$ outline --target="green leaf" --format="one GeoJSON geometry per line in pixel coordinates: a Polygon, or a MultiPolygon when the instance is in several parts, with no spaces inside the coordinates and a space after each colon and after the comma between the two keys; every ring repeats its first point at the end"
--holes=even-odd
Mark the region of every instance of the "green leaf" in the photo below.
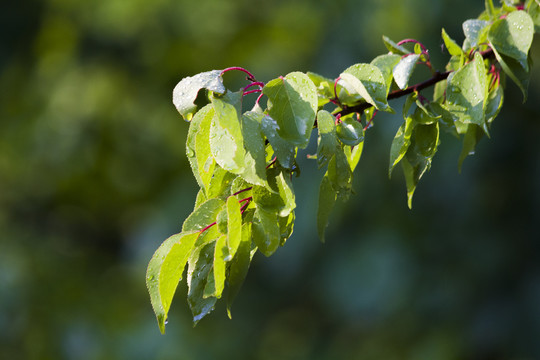
{"type": "Polygon", "coordinates": [[[226,259],[230,256],[227,247],[227,235],[222,235],[216,240],[214,250],[213,271],[209,273],[203,294],[203,298],[215,297],[217,299],[221,298],[224,288],[226,273],[226,259]]]}
{"type": "Polygon", "coordinates": [[[345,146],[343,147],[345,155],[346,155],[349,166],[352,172],[354,171],[360,159],[362,153],[364,142],[360,142],[357,146],[352,147],[350,146],[345,146]]]}
{"type": "Polygon", "coordinates": [[[394,67],[393,72],[394,80],[400,89],[404,89],[407,88],[409,80],[415,68],[417,63],[420,58],[420,54],[411,54],[402,58],[398,64],[394,67]]]}
{"type": "Polygon", "coordinates": [[[340,146],[337,139],[335,121],[335,117],[325,110],[320,110],[317,116],[317,120],[319,136],[318,136],[317,159],[318,167],[319,169],[326,165],[339,149],[340,146]]]}
{"type": "Polygon", "coordinates": [[[285,140],[279,135],[278,130],[279,127],[274,119],[269,116],[265,116],[262,120],[262,129],[263,133],[266,137],[272,148],[281,166],[286,167],[284,168],[292,169],[295,163],[296,153],[296,147],[291,143],[285,140]]]}
{"type": "Polygon", "coordinates": [[[279,227],[280,231],[280,246],[283,246],[288,238],[292,235],[293,231],[295,218],[295,214],[293,210],[289,215],[284,217],[278,216],[279,227]]]}
{"type": "Polygon", "coordinates": [[[287,216],[296,206],[294,193],[289,173],[278,168],[272,167],[267,170],[267,177],[270,190],[267,188],[259,186],[254,186],[252,190],[253,199],[257,206],[269,212],[278,212],[280,216],[287,216]]]}
{"type": "Polygon", "coordinates": [[[363,127],[360,122],[356,120],[352,117],[342,117],[340,121],[336,128],[336,132],[339,139],[343,144],[351,146],[356,146],[364,141],[364,132],[363,127]]]}
{"type": "Polygon", "coordinates": [[[201,183],[201,187],[206,191],[212,178],[216,162],[212,156],[209,141],[211,124],[215,113],[211,105],[208,105],[196,114],[190,124],[190,129],[188,135],[188,139],[193,138],[194,136],[195,148],[196,167],[201,183]]]}
{"type": "Polygon", "coordinates": [[[529,0],[528,11],[528,12],[532,19],[534,24],[535,31],[536,33],[540,33],[540,2],[537,1],[539,0],[529,0]]]}
{"type": "Polygon", "coordinates": [[[227,225],[227,241],[228,251],[231,257],[234,257],[240,243],[242,235],[241,231],[242,229],[242,220],[241,207],[239,202],[237,198],[232,196],[227,199],[226,206],[227,216],[228,220],[227,225]]]}
{"type": "Polygon", "coordinates": [[[232,182],[237,176],[223,169],[217,164],[214,168],[214,172],[207,188],[208,189],[207,194],[208,199],[225,195],[228,195],[228,190],[230,187],[232,182]]]}
{"type": "Polygon", "coordinates": [[[184,119],[189,121],[197,111],[197,107],[195,103],[198,94],[201,89],[206,89],[222,95],[227,91],[223,84],[221,74],[222,70],[211,70],[213,71],[204,72],[191,77],[184,78],[176,85],[173,91],[173,103],[184,119]]]}
{"type": "Polygon", "coordinates": [[[463,145],[461,153],[459,158],[458,165],[459,172],[461,172],[463,162],[467,156],[474,155],[475,149],[477,144],[480,140],[483,137],[484,133],[480,127],[474,124],[468,124],[467,130],[463,139],[463,145]]]}
{"type": "Polygon", "coordinates": [[[395,54],[385,54],[377,57],[371,61],[371,65],[377,66],[381,72],[386,83],[386,94],[387,96],[392,85],[393,75],[393,70],[396,65],[400,62],[402,56],[395,54]]]}
{"type": "Polygon", "coordinates": [[[200,189],[197,194],[195,204],[194,209],[196,209],[203,203],[207,200],[206,196],[203,189],[200,189]]]}
{"type": "Polygon", "coordinates": [[[407,189],[408,205],[412,209],[412,198],[418,183],[423,175],[431,166],[432,159],[436,152],[439,144],[439,126],[437,121],[436,123],[427,125],[416,125],[411,136],[411,144],[407,152],[401,162],[405,177],[407,189]]]}
{"type": "Polygon", "coordinates": [[[524,11],[515,11],[508,14],[505,18],[495,21],[491,26],[488,33],[488,40],[497,53],[510,57],[518,61],[522,68],[527,72],[529,71],[528,60],[528,54],[534,35],[534,24],[530,16],[524,11]]]}
{"type": "MultiPolygon", "coordinates": [[[[494,49],[495,55],[505,74],[509,76],[512,80],[520,89],[522,93],[523,97],[523,102],[527,101],[528,93],[528,88],[530,79],[528,71],[524,69],[518,61],[510,57],[500,54],[494,49]]],[[[528,59],[529,62],[533,60],[528,59]]]]}
{"type": "Polygon", "coordinates": [[[214,107],[215,113],[210,129],[210,146],[211,152],[216,161],[222,168],[238,175],[244,171],[245,161],[244,140],[242,134],[240,113],[241,115],[241,106],[242,92],[232,93],[229,92],[221,97],[212,96],[211,100],[214,107]]]}
{"type": "Polygon", "coordinates": [[[485,111],[486,123],[490,124],[495,118],[498,114],[501,108],[503,103],[504,97],[502,86],[497,85],[489,92],[485,111]]]}
{"type": "Polygon", "coordinates": [[[330,161],[328,165],[327,173],[326,174],[332,185],[337,194],[342,198],[347,199],[351,191],[352,185],[352,172],[350,167],[349,162],[344,150],[340,149],[336,154],[330,161]]]}
{"type": "Polygon", "coordinates": [[[325,230],[328,224],[330,215],[332,211],[336,201],[337,195],[327,175],[325,175],[322,179],[319,190],[318,206],[317,215],[317,225],[318,235],[322,243],[325,241],[325,230]]]}
{"type": "Polygon", "coordinates": [[[260,251],[267,257],[271,256],[276,251],[279,246],[281,238],[280,235],[280,230],[277,213],[273,212],[267,211],[257,206],[254,216],[252,226],[252,233],[253,241],[260,251]]]}
{"type": "Polygon", "coordinates": [[[355,64],[340,74],[341,81],[349,91],[357,93],[368,103],[373,105],[379,110],[392,112],[393,111],[387,103],[387,87],[385,79],[377,66],[369,64],[355,64]]]}
{"type": "Polygon", "coordinates": [[[241,175],[249,183],[262,186],[266,186],[266,160],[264,139],[262,135],[261,124],[264,114],[251,111],[244,113],[242,120],[242,132],[244,141],[245,155],[245,170],[241,175]]]}
{"type": "Polygon", "coordinates": [[[167,315],[175,292],[178,284],[181,279],[187,259],[199,234],[198,232],[185,232],[187,233],[175,234],[164,241],[161,246],[157,249],[149,263],[146,276],[147,287],[151,298],[151,302],[156,316],[161,333],[165,333],[165,324],[167,320],[167,315]]]}
{"type": "Polygon", "coordinates": [[[329,102],[329,99],[334,98],[335,94],[334,93],[334,80],[329,79],[322,76],[318,74],[310,72],[307,72],[307,75],[314,84],[316,88],[318,97],[318,108],[320,108],[329,102]]]}
{"type": "Polygon", "coordinates": [[[452,39],[450,37],[443,28],[442,31],[442,37],[445,45],[448,50],[449,53],[454,56],[462,56],[463,52],[459,45],[452,39]]]}
{"type": "Polygon", "coordinates": [[[188,303],[192,311],[194,324],[196,325],[201,319],[212,311],[217,300],[215,297],[204,297],[204,293],[208,282],[209,275],[214,276],[212,271],[213,269],[215,246],[216,242],[212,241],[199,248],[193,252],[189,259],[188,264],[187,282],[188,284],[188,303]]]}
{"type": "Polygon", "coordinates": [[[262,92],[268,97],[268,113],[277,123],[279,127],[277,130],[278,134],[284,139],[299,147],[303,148],[307,146],[313,126],[318,105],[318,100],[316,87],[307,75],[299,72],[292,72],[286,76],[272,80],[265,85],[262,92]]]}
{"type": "Polygon", "coordinates": [[[239,291],[247,275],[251,260],[250,254],[251,246],[251,223],[246,223],[242,225],[242,238],[235,255],[230,264],[230,268],[229,272],[228,281],[227,307],[228,317],[232,319],[231,312],[231,306],[239,291]]]}
{"type": "Polygon", "coordinates": [[[398,45],[387,37],[383,35],[383,41],[385,45],[389,51],[395,54],[402,55],[408,54],[409,52],[407,49],[400,45],[398,45]]]}
{"type": "Polygon", "coordinates": [[[447,90],[447,103],[448,109],[452,114],[456,120],[459,120],[465,123],[474,123],[481,126],[485,123],[484,110],[485,102],[487,95],[488,86],[486,72],[482,56],[477,51],[473,61],[469,63],[459,70],[449,75],[447,90]]]}
{"type": "Polygon", "coordinates": [[[223,208],[226,203],[222,200],[217,198],[213,198],[208,200],[203,203],[188,216],[188,218],[184,221],[182,231],[184,232],[201,230],[217,220],[216,219],[218,214],[223,208]]]}
{"type": "Polygon", "coordinates": [[[477,48],[478,44],[484,42],[483,38],[488,27],[490,23],[488,21],[473,19],[469,19],[464,22],[462,26],[466,39],[470,47],[465,48],[466,51],[469,48],[477,48]]]}
{"type": "MultiPolygon", "coordinates": [[[[214,113],[213,107],[211,105],[207,105],[196,113],[191,122],[189,127],[186,144],[186,153],[195,178],[200,187],[204,190],[205,184],[201,176],[202,172],[204,175],[203,169],[199,169],[199,167],[204,168],[204,164],[200,166],[200,161],[206,153],[205,147],[201,146],[197,147],[197,136],[203,136],[198,133],[201,124],[212,120],[214,113]]],[[[208,145],[208,138],[207,143],[208,145]]]]}
{"type": "Polygon", "coordinates": [[[410,139],[414,126],[414,122],[412,117],[408,116],[398,130],[393,140],[391,145],[389,167],[389,176],[390,178],[394,167],[400,162],[405,155],[410,145],[410,139]]]}

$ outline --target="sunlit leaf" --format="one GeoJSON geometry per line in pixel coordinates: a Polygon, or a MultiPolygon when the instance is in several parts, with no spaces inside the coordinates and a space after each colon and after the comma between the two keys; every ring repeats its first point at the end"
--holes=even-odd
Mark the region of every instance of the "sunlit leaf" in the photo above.
{"type": "Polygon", "coordinates": [[[385,79],[377,66],[369,64],[355,64],[346,69],[343,73],[340,74],[340,83],[357,93],[368,103],[373,105],[379,110],[388,111],[392,112],[393,111],[387,103],[387,87],[385,79]]]}
{"type": "Polygon", "coordinates": [[[483,42],[483,37],[485,37],[485,33],[490,23],[488,21],[473,19],[469,19],[464,22],[462,26],[465,35],[469,45],[470,46],[465,49],[477,47],[479,43],[483,42]]]}
{"type": "Polygon", "coordinates": [[[212,96],[211,99],[215,114],[210,129],[210,146],[211,152],[217,163],[224,169],[233,173],[238,174],[243,173],[245,164],[244,161],[245,156],[244,143],[241,127],[241,106],[242,92],[232,93],[229,92],[220,97],[212,96]]]}
{"type": "Polygon", "coordinates": [[[228,251],[231,257],[234,257],[240,243],[242,236],[241,232],[242,224],[241,207],[236,197],[232,196],[227,199],[226,205],[227,219],[228,217],[227,228],[227,241],[228,251]]]}
{"type": "Polygon", "coordinates": [[[299,147],[303,148],[307,145],[315,119],[318,103],[317,91],[314,84],[307,75],[299,72],[293,72],[284,77],[277,78],[267,83],[262,91],[268,97],[268,113],[276,122],[278,126],[277,133],[284,139],[299,147]]]}
{"type": "Polygon", "coordinates": [[[223,200],[216,198],[212,198],[203,203],[196,209],[192,212],[188,218],[184,221],[182,231],[185,232],[191,231],[200,230],[206,227],[215,221],[218,214],[223,208],[225,204],[223,200]]]}
{"type": "Polygon", "coordinates": [[[417,63],[420,58],[420,54],[411,54],[402,58],[398,64],[394,67],[393,72],[394,80],[400,89],[404,89],[407,88],[409,80],[415,68],[417,63]]]}
{"type": "Polygon", "coordinates": [[[334,91],[334,80],[329,79],[322,76],[318,74],[310,72],[307,72],[307,75],[311,80],[314,84],[316,88],[318,97],[318,108],[320,108],[331,101],[329,100],[335,96],[334,91]]]}
{"type": "Polygon", "coordinates": [[[463,52],[461,48],[446,32],[444,28],[442,30],[442,37],[445,45],[448,50],[449,53],[454,56],[462,56],[463,52]]]}
{"type": "Polygon", "coordinates": [[[395,54],[402,55],[408,54],[409,52],[407,49],[400,45],[398,45],[393,41],[387,37],[383,35],[383,41],[385,45],[389,51],[395,54]]]}
{"type": "Polygon", "coordinates": [[[528,60],[528,52],[532,43],[534,32],[534,24],[530,16],[524,11],[515,11],[510,13],[505,17],[494,22],[491,26],[488,33],[488,39],[491,45],[498,53],[512,58],[518,61],[522,68],[527,72],[529,71],[528,60]]]}
{"type": "Polygon", "coordinates": [[[387,95],[392,85],[393,75],[393,70],[396,65],[400,62],[402,56],[395,54],[385,54],[377,57],[371,61],[371,65],[378,67],[381,72],[386,83],[386,93],[387,95]]]}
{"type": "Polygon", "coordinates": [[[473,123],[482,126],[485,121],[484,112],[484,108],[488,87],[486,72],[482,56],[478,53],[476,53],[473,61],[469,63],[459,70],[449,75],[447,90],[447,107],[454,117],[465,123],[473,123]]]}
{"type": "Polygon", "coordinates": [[[261,125],[264,114],[251,111],[252,112],[246,112],[242,117],[242,132],[244,141],[245,155],[245,171],[241,174],[244,179],[250,183],[262,186],[266,186],[266,166],[264,140],[262,133],[261,125]]]}
{"type": "Polygon", "coordinates": [[[184,78],[176,85],[173,91],[173,103],[185,120],[191,120],[197,109],[195,101],[200,90],[205,89],[221,94],[225,94],[226,90],[223,84],[221,74],[222,70],[211,70],[213,71],[204,72],[191,77],[184,78]]]}
{"type": "Polygon", "coordinates": [[[252,235],[253,241],[260,251],[267,257],[272,255],[276,251],[279,246],[281,238],[280,233],[280,229],[278,221],[278,215],[274,212],[267,211],[257,206],[254,216],[252,226],[252,235]]]}
{"type": "Polygon", "coordinates": [[[167,315],[178,284],[181,279],[188,257],[199,234],[198,232],[186,232],[171,236],[158,248],[149,263],[146,276],[147,285],[150,295],[153,308],[157,318],[158,323],[161,333],[165,333],[165,324],[167,320],[167,315]]]}

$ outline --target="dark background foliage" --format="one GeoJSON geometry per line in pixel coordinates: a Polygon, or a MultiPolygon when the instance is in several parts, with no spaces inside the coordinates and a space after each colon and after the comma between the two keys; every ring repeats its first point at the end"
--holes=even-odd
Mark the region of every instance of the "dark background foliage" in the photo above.
{"type": "MultiPolygon", "coordinates": [[[[539,123],[540,69],[533,68],[529,100],[523,105],[517,86],[508,83],[503,111],[494,124],[491,139],[482,141],[474,157],[467,159],[460,175],[456,167],[461,144],[445,135],[431,171],[420,181],[412,211],[407,210],[404,180],[399,171],[387,180],[389,146],[401,119],[381,114],[367,136],[364,154],[355,174],[355,196],[335,210],[324,246],[318,241],[314,222],[319,174],[314,163],[306,160],[296,184],[298,205],[296,231],[285,247],[269,259],[257,255],[229,321],[223,305],[193,329],[185,297],[186,285],[179,286],[166,335],[160,336],[144,284],[146,264],[161,241],[178,230],[193,205],[197,188],[184,154],[187,127],[171,104],[172,87],[183,77],[236,65],[250,69],[262,82],[295,70],[317,72],[333,78],[352,63],[367,62],[384,51],[382,34],[394,39],[417,38],[429,47],[436,66],[442,70],[448,55],[441,52],[441,26],[456,40],[462,41],[461,23],[482,11],[483,1],[447,0],[328,0],[324,1],[122,0],[78,1],[70,0],[3,2],[0,8],[0,358],[7,359],[540,359],[540,176],[539,123]]],[[[231,88],[241,87],[243,78],[232,74],[226,78],[231,88]]],[[[540,63],[540,44],[536,38],[532,51],[536,64],[540,63]]]]}

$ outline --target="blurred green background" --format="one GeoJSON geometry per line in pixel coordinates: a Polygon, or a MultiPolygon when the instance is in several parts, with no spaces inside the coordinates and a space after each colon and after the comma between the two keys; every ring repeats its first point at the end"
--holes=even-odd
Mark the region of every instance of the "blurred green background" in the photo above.
{"type": "MultiPolygon", "coordinates": [[[[483,1],[449,0],[327,0],[323,1],[131,0],[30,0],[0,4],[0,359],[533,359],[540,359],[540,107],[540,67],[533,68],[529,99],[524,105],[517,86],[508,84],[504,109],[492,128],[492,139],[481,141],[476,156],[466,159],[461,176],[456,169],[461,144],[445,135],[431,170],[420,182],[412,211],[407,210],[404,180],[398,170],[390,181],[387,176],[389,146],[401,119],[379,114],[367,136],[363,157],[355,173],[355,197],[335,210],[324,246],[318,242],[314,223],[319,178],[314,161],[302,161],[302,176],[296,180],[298,208],[294,236],[272,258],[257,254],[243,289],[233,308],[233,319],[228,321],[223,303],[194,329],[185,297],[185,283],[179,287],[165,336],[159,333],[144,283],[146,266],[155,249],[169,235],[179,231],[183,219],[191,212],[197,189],[184,152],[188,127],[171,104],[172,87],[183,77],[230,66],[245,66],[262,82],[298,69],[335,77],[346,67],[386,52],[380,37],[419,39],[430,48],[435,65],[441,70],[448,56],[441,51],[441,26],[456,40],[462,41],[461,23],[483,11],[483,1]]],[[[226,74],[229,87],[238,88],[245,83],[241,75],[226,74]]],[[[531,53],[540,65],[540,41],[536,38],[531,53]]]]}

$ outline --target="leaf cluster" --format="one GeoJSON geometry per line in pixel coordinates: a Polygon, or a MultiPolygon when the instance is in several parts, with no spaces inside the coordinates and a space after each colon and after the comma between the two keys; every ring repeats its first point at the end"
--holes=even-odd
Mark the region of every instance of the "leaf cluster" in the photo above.
{"type": "Polygon", "coordinates": [[[317,133],[317,153],[310,156],[324,172],[320,185],[317,218],[318,234],[323,241],[330,214],[338,198],[347,200],[352,192],[353,173],[361,157],[366,132],[373,124],[378,111],[396,113],[387,100],[407,96],[400,114],[403,120],[391,144],[389,158],[389,176],[399,163],[405,178],[409,208],[419,180],[429,169],[439,146],[441,129],[463,139],[463,149],[459,159],[459,167],[468,155],[472,154],[480,138],[489,134],[489,130],[503,103],[505,78],[509,77],[519,88],[526,100],[530,66],[529,49],[540,21],[538,1],[529,0],[524,5],[506,1],[499,7],[486,0],[486,9],[478,18],[465,21],[463,25],[465,39],[461,47],[442,29],[442,38],[450,56],[445,72],[436,71],[431,64],[428,51],[419,41],[408,39],[398,42],[382,37],[389,53],[378,56],[370,63],[355,64],[344,70],[336,80],[312,73],[293,72],[263,84],[244,68],[209,71],[181,80],[173,91],[173,103],[189,125],[186,152],[195,178],[200,188],[193,211],[183,224],[181,232],[168,238],[156,251],[148,266],[147,284],[160,329],[163,333],[174,294],[187,266],[188,301],[195,324],[212,311],[218,299],[226,296],[228,315],[256,251],[270,257],[293,233],[296,205],[292,177],[301,173],[296,160],[299,150],[306,148],[315,129],[317,133]],[[235,70],[246,72],[249,84],[236,92],[224,87],[223,74],[235,70]],[[418,66],[428,66],[433,77],[420,84],[410,85],[412,75],[418,66]],[[259,95],[254,107],[246,110],[243,98],[253,92],[259,95]],[[259,103],[264,96],[267,100],[264,109],[259,103]],[[431,85],[435,87],[430,95],[424,94],[431,85]]]}

